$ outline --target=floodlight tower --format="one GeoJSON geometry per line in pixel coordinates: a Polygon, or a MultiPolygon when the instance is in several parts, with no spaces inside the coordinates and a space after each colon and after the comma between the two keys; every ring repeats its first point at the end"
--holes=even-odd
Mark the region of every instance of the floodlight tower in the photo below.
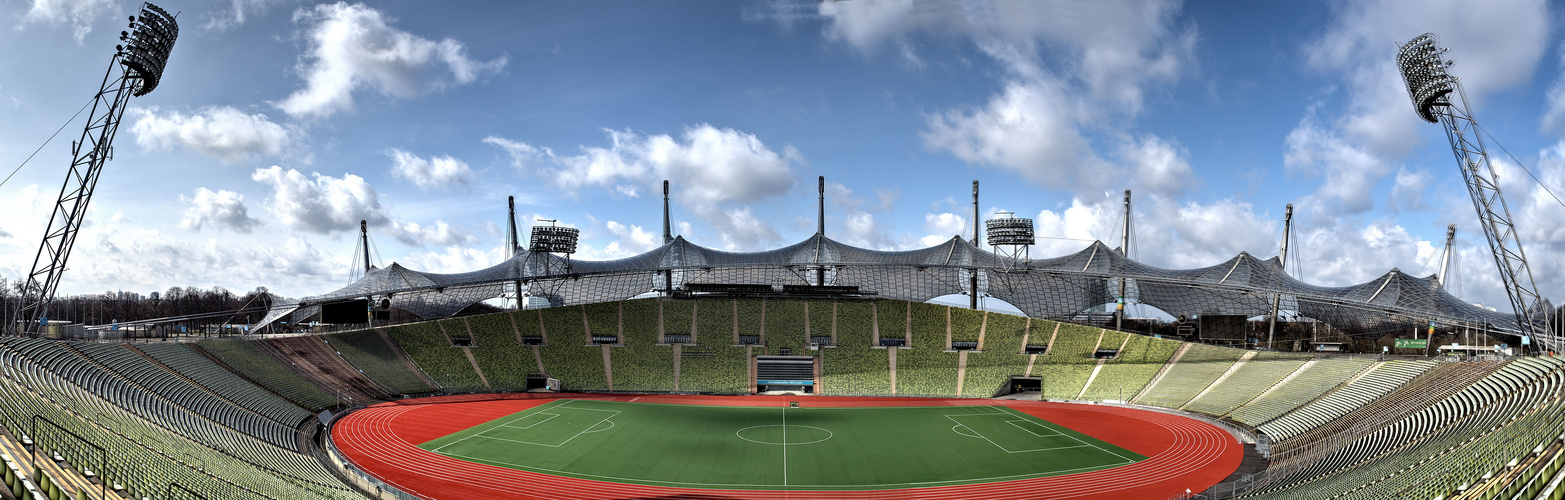
{"type": "Polygon", "coordinates": [[[557,220],[539,220],[539,222],[549,222],[551,225],[535,225],[532,229],[529,247],[530,257],[535,259],[533,263],[541,273],[545,275],[568,274],[570,270],[570,255],[576,252],[579,230],[575,228],[556,226],[557,220]],[[564,254],[563,267],[556,267],[554,260],[549,258],[553,254],[564,254]]]}
{"type": "Polygon", "coordinates": [[[1457,162],[1474,204],[1523,335],[1538,339],[1550,350],[1559,350],[1563,345],[1548,327],[1546,318],[1534,318],[1533,306],[1543,308],[1543,298],[1538,292],[1508,207],[1502,195],[1497,176],[1487,155],[1478,126],[1472,116],[1460,81],[1446,71],[1453,63],[1442,58],[1446,49],[1438,47],[1436,35],[1426,32],[1400,47],[1397,62],[1417,114],[1426,121],[1443,125],[1457,162]]]}
{"type": "Polygon", "coordinates": [[[986,221],[987,242],[1000,258],[997,270],[1003,272],[1025,272],[1030,261],[1029,248],[1035,241],[1034,221],[1031,219],[1014,217],[1014,212],[1003,211],[997,213],[998,217],[986,221]]]}
{"type": "Polygon", "coordinates": [[[25,320],[21,330],[28,333],[35,333],[46,318],[103,167],[112,154],[112,143],[130,97],[146,95],[158,86],[170,52],[178,35],[178,27],[174,16],[153,4],[143,3],[138,16],[129,17],[131,32],[120,32],[125,45],[119,45],[92,104],[92,110],[79,140],[72,144],[72,158],[65,181],[22,291],[21,315],[25,320]]]}

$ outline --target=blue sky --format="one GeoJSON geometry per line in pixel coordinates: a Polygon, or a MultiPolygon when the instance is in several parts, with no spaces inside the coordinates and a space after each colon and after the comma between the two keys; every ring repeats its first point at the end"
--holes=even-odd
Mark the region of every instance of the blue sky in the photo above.
{"type": "MultiPolygon", "coordinates": [[[[61,290],[68,293],[220,286],[242,291],[264,286],[290,297],[323,293],[349,282],[358,219],[369,219],[379,261],[443,273],[475,269],[501,261],[506,195],[516,196],[522,220],[551,218],[584,230],[580,259],[605,259],[637,254],[660,244],[659,183],[673,181],[676,231],[698,244],[733,250],[759,250],[799,241],[814,232],[815,176],[829,181],[827,235],[866,248],[916,248],[970,232],[969,183],[981,180],[984,214],[1005,210],[1038,220],[1037,257],[1075,252],[1094,238],[1118,245],[1121,191],[1135,190],[1132,257],[1164,267],[1212,266],[1243,250],[1266,258],[1278,253],[1283,205],[1296,203],[1294,276],[1326,286],[1368,281],[1394,267],[1421,276],[1435,273],[1447,223],[1460,230],[1453,290],[1475,303],[1504,304],[1494,266],[1440,127],[1417,120],[1392,64],[1396,45],[1428,30],[1440,34],[1482,125],[1557,193],[1565,184],[1565,84],[1561,84],[1560,15],[1555,5],[1531,1],[1459,2],[1024,2],[1020,1],[316,3],[281,0],[169,1],[159,4],[178,15],[183,29],[160,88],[130,105],[61,290]]],[[[0,1],[0,167],[8,174],[91,96],[133,3],[111,0],[0,1]]],[[[17,280],[29,268],[81,123],[76,121],[0,190],[0,276],[17,280]]],[[[1543,293],[1558,300],[1565,288],[1565,209],[1515,166],[1506,162],[1501,177],[1543,293]]]]}

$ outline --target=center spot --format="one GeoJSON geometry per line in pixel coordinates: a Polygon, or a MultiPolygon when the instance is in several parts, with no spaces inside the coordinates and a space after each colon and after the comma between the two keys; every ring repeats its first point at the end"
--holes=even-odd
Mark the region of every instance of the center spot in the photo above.
{"type": "Polygon", "coordinates": [[[829,431],[820,427],[792,425],[765,425],[743,428],[735,433],[741,439],[759,444],[776,445],[798,445],[818,443],[829,439],[834,435],[829,431]]]}

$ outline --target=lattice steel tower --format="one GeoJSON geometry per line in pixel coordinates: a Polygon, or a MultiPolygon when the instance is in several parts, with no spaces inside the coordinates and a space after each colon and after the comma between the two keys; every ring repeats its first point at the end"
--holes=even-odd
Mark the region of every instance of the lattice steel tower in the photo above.
{"type": "Polygon", "coordinates": [[[66,179],[22,291],[21,316],[25,321],[21,328],[25,333],[36,333],[47,315],[104,164],[112,155],[112,143],[130,97],[146,95],[158,86],[170,52],[178,35],[178,27],[174,16],[153,4],[143,3],[139,16],[130,17],[130,33],[122,31],[120,39],[126,44],[119,45],[92,104],[92,110],[80,139],[72,145],[72,159],[66,179]]]}
{"type": "Polygon", "coordinates": [[[1401,46],[1397,56],[1397,63],[1417,113],[1424,120],[1443,125],[1474,204],[1522,332],[1538,340],[1551,350],[1559,350],[1563,345],[1547,326],[1547,318],[1534,317],[1547,314],[1529,267],[1508,207],[1502,195],[1496,174],[1487,155],[1478,125],[1471,115],[1460,81],[1446,71],[1453,64],[1442,57],[1446,49],[1439,48],[1434,33],[1426,33],[1401,46]]]}

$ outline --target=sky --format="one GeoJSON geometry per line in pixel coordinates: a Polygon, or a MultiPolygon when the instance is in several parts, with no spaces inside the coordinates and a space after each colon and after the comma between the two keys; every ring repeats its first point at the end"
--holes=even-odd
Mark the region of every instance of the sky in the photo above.
{"type": "MultiPolygon", "coordinates": [[[[1437,273],[1448,223],[1459,228],[1449,290],[1468,301],[1506,307],[1505,292],[1441,126],[1418,119],[1393,64],[1397,46],[1424,32],[1436,32],[1482,128],[1539,289],[1557,302],[1565,293],[1565,178],[1565,40],[1559,6],[1536,1],[1118,2],[949,1],[423,2],[311,3],[292,0],[164,1],[158,5],[178,15],[182,30],[158,89],[131,100],[60,288],[62,294],[221,286],[242,293],[262,286],[290,298],[325,293],[352,282],[358,221],[368,219],[375,263],[436,272],[474,271],[505,259],[506,196],[515,196],[521,225],[549,218],[583,231],[577,259],[612,260],[661,245],[661,180],[671,180],[674,231],[696,244],[734,251],[768,250],[814,234],[817,175],[827,178],[826,236],[878,250],[921,248],[971,233],[971,181],[980,180],[983,218],[1005,211],[1037,221],[1035,258],[1072,254],[1097,239],[1120,246],[1123,190],[1134,191],[1130,257],[1169,269],[1214,266],[1242,251],[1266,259],[1279,253],[1285,204],[1296,205],[1289,273],[1310,283],[1337,286],[1370,281],[1393,268],[1421,277],[1437,273]]],[[[116,0],[0,0],[0,176],[22,166],[0,191],[0,277],[18,280],[29,270],[85,116],[45,142],[92,97],[136,3],[116,0]]]]}

